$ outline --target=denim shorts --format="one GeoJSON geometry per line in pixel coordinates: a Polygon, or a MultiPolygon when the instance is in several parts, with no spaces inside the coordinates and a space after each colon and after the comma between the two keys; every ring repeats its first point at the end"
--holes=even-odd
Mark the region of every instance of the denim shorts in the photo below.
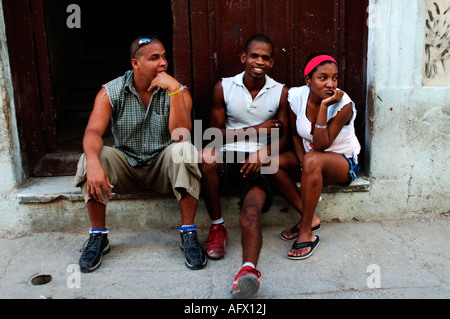
{"type": "Polygon", "coordinates": [[[341,154],[347,161],[349,164],[349,173],[348,173],[350,180],[346,183],[340,184],[340,185],[345,187],[350,185],[357,177],[357,175],[360,169],[360,165],[358,163],[357,157],[355,156],[350,159],[345,155],[343,154],[341,154]]]}

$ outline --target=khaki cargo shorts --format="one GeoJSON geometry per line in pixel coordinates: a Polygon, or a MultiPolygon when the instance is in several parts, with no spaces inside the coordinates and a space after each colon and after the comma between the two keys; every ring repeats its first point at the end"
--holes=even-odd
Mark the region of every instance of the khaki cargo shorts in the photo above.
{"type": "MultiPolygon", "coordinates": [[[[164,194],[173,192],[178,201],[181,199],[180,189],[184,189],[192,196],[198,200],[200,193],[200,185],[201,173],[198,167],[198,151],[191,143],[187,142],[173,143],[166,147],[158,156],[150,166],[138,167],[132,167],[128,162],[124,155],[121,151],[111,147],[104,146],[100,154],[100,161],[106,172],[110,182],[114,187],[111,193],[122,194],[126,194],[135,193],[140,191],[151,190],[164,194]]],[[[76,176],[74,180],[74,185],[81,188],[86,204],[90,198],[87,193],[86,172],[86,157],[84,153],[80,158],[78,163],[76,176]]],[[[104,193],[105,205],[107,205],[108,199],[104,193]]]]}

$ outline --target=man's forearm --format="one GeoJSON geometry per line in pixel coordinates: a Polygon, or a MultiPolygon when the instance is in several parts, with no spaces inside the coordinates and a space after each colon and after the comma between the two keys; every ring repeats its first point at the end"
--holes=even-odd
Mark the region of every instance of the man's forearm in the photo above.
{"type": "Polygon", "coordinates": [[[84,152],[86,156],[87,162],[92,161],[90,160],[98,161],[100,153],[103,147],[103,138],[96,132],[87,130],[85,134],[83,141],[83,146],[84,152]]]}

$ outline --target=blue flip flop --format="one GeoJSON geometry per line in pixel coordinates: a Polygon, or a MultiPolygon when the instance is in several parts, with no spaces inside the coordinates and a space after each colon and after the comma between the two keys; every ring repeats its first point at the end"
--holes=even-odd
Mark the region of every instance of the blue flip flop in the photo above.
{"type": "Polygon", "coordinates": [[[288,259],[295,260],[300,260],[308,258],[312,255],[314,251],[320,243],[319,236],[316,235],[316,239],[314,241],[298,243],[296,242],[295,241],[292,247],[292,249],[297,250],[303,248],[305,248],[310,247],[311,249],[306,255],[300,256],[289,256],[288,254],[288,259]]]}

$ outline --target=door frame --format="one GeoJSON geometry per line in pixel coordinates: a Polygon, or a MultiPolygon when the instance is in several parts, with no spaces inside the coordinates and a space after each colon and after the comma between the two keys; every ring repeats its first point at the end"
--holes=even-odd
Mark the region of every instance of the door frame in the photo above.
{"type": "MultiPolygon", "coordinates": [[[[46,30],[43,0],[2,0],[10,60],[19,137],[21,145],[23,167],[28,169],[27,175],[38,176],[74,175],[79,154],[59,154],[55,152],[56,142],[55,114],[46,30]]],[[[193,97],[195,108],[195,117],[204,121],[203,128],[207,128],[213,86],[224,74],[222,62],[217,56],[217,46],[223,45],[217,40],[217,15],[224,14],[220,12],[219,4],[212,0],[171,0],[173,20],[173,46],[174,76],[181,82],[189,87],[193,97]]],[[[340,64],[341,80],[345,83],[344,89],[357,104],[358,120],[355,124],[355,130],[364,150],[366,130],[365,126],[367,82],[366,75],[368,29],[366,24],[368,0],[335,0],[335,5],[338,9],[338,24],[334,27],[340,29],[337,54],[340,64]]],[[[304,55],[298,53],[299,30],[291,25],[297,26],[299,17],[294,14],[303,1],[295,0],[273,0],[269,3],[262,0],[242,0],[246,3],[255,4],[256,24],[255,31],[259,33],[271,33],[266,23],[267,17],[259,12],[271,11],[266,6],[284,4],[284,22],[287,27],[283,30],[285,39],[284,48],[289,54],[285,57],[280,51],[277,58],[281,65],[286,64],[286,74],[282,74],[285,83],[290,86],[302,86],[302,78],[297,73],[302,67],[304,55]]],[[[245,33],[238,30],[240,37],[245,33]]],[[[362,157],[360,163],[367,162],[362,157]]],[[[360,158],[366,153],[362,150],[360,158]]]]}
{"type": "Polygon", "coordinates": [[[49,61],[43,4],[43,0],[16,1],[12,0],[3,0],[3,8],[8,45],[18,130],[21,147],[23,167],[28,169],[28,175],[41,176],[65,175],[68,168],[64,165],[55,165],[54,160],[63,157],[49,153],[56,148],[55,121],[55,113],[49,61]]]}

